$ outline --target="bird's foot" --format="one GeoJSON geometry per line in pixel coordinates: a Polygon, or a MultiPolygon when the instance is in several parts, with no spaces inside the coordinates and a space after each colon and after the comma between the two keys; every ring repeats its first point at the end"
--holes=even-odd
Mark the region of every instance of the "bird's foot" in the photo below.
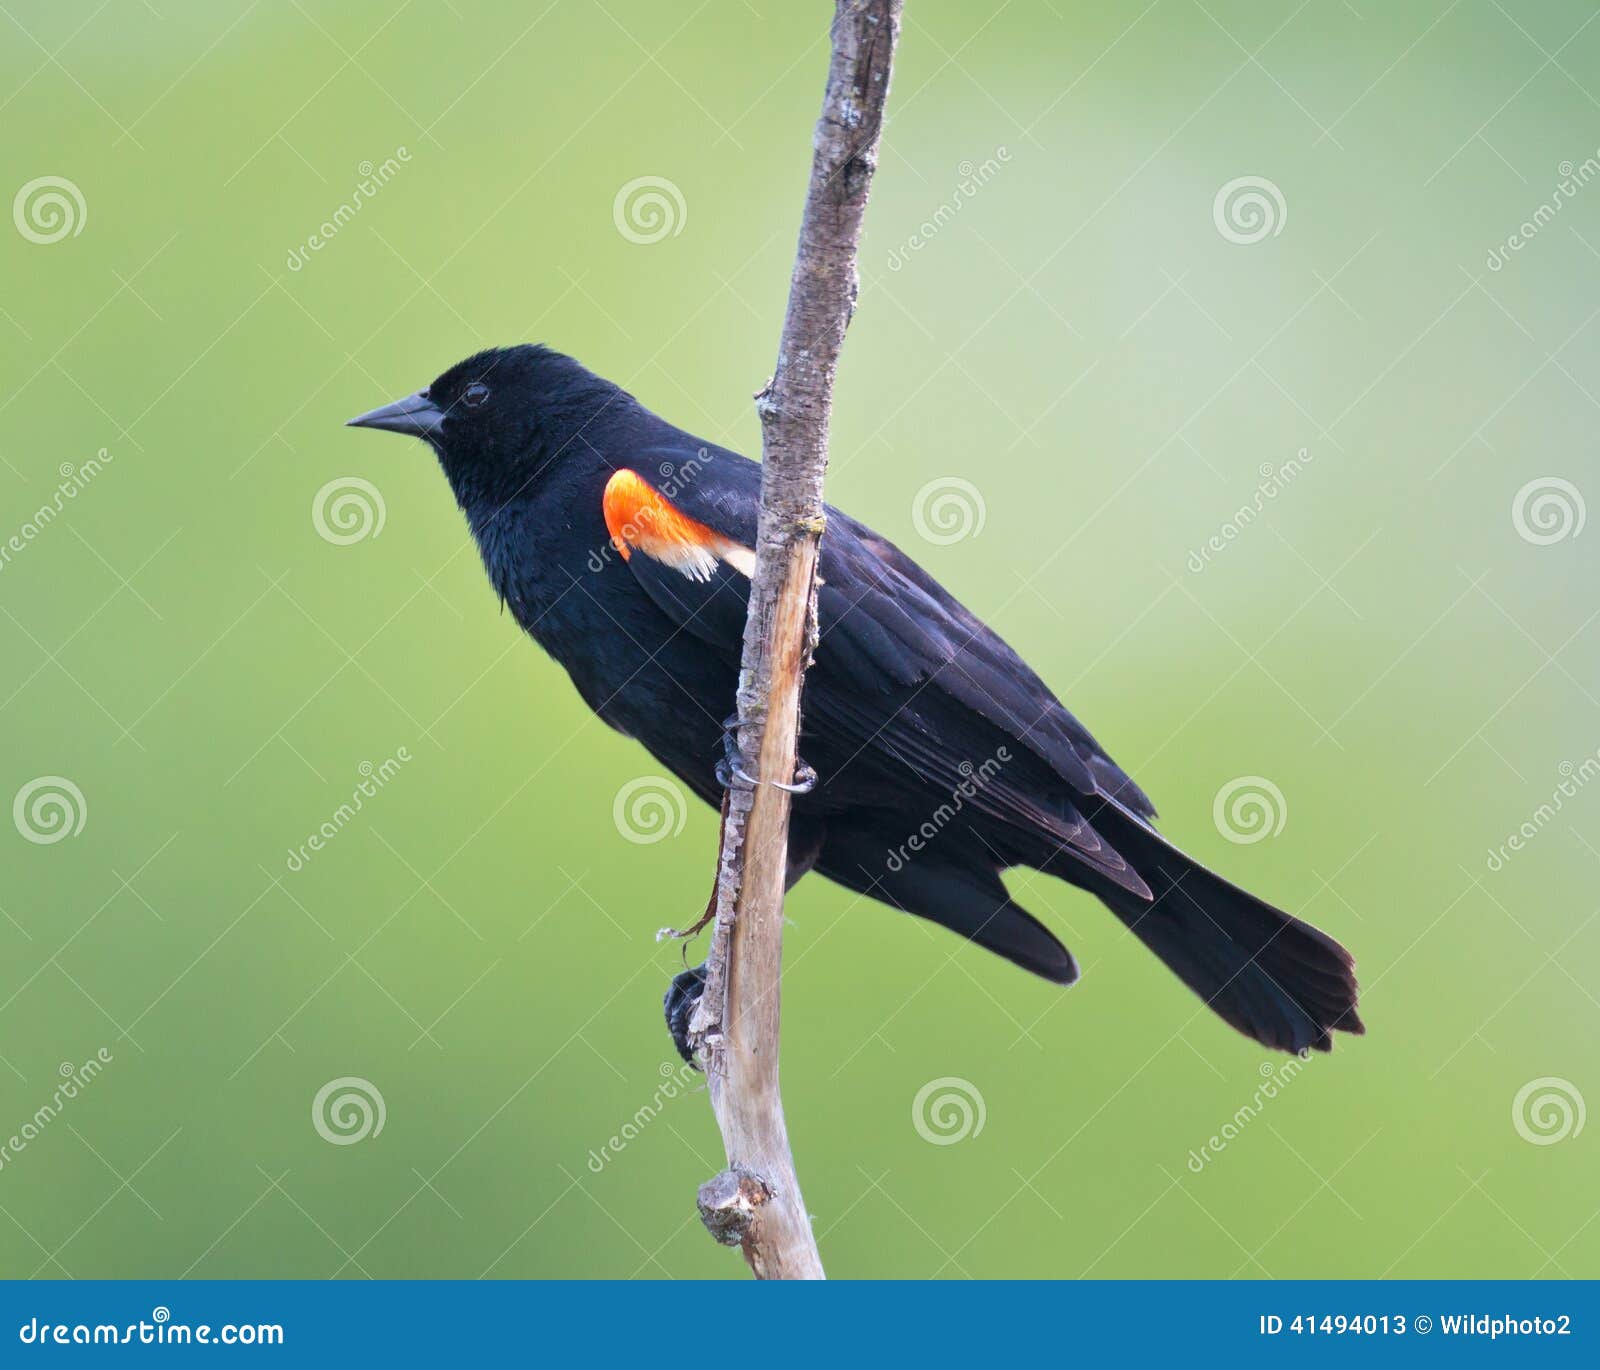
{"type": "Polygon", "coordinates": [[[817,771],[797,755],[793,782],[770,781],[762,782],[750,775],[746,759],[738,744],[737,734],[742,722],[736,712],[723,722],[722,742],[723,756],[716,764],[715,775],[717,781],[725,790],[733,788],[736,783],[750,789],[760,783],[766,783],[793,795],[804,795],[814,789],[818,781],[817,771]]]}
{"type": "Polygon", "coordinates": [[[664,997],[663,1007],[666,1023],[676,1049],[686,1063],[695,1065],[693,1049],[689,1038],[689,1026],[695,1008],[699,1002],[706,984],[706,966],[702,965],[682,972],[673,979],[664,997]]]}

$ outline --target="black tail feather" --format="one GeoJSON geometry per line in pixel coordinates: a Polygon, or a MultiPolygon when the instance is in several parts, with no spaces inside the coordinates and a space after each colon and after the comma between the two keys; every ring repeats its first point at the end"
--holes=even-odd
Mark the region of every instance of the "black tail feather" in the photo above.
{"type": "Polygon", "coordinates": [[[1122,922],[1224,1020],[1266,1046],[1287,1051],[1331,1050],[1334,1030],[1358,1034],[1365,1030],[1357,1011],[1358,990],[1352,956],[1334,939],[1224,880],[1170,844],[1144,822],[1109,804],[1092,818],[1096,829],[1147,881],[1155,898],[1144,902],[1111,885],[1094,889],[1122,922]]]}

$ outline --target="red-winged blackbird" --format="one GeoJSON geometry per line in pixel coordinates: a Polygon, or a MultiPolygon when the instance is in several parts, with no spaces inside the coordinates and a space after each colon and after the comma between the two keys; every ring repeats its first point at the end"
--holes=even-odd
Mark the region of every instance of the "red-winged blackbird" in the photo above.
{"type": "MultiPolygon", "coordinates": [[[[794,800],[789,857],[791,882],[813,868],[846,887],[936,922],[1060,985],[1077,979],[1075,959],[1050,931],[1010,899],[999,874],[1014,865],[1045,871],[1094,894],[1224,1020],[1269,1047],[1330,1050],[1333,1030],[1361,1033],[1352,958],[1335,940],[1221,879],[1158,835],[1151,802],[1010,647],[901,551],[861,523],[830,507],[820,553],[819,644],[805,681],[800,749],[817,782],[794,800]]],[[[675,427],[569,357],[537,345],[483,352],[453,367],[422,391],[349,422],[414,435],[432,445],[476,540],[492,584],[524,629],[566,669],[585,702],[608,724],[635,738],[705,801],[721,801],[726,717],[734,703],[758,513],[759,466],[675,427]]],[[[699,980],[679,976],[675,1037],[699,980]]]]}

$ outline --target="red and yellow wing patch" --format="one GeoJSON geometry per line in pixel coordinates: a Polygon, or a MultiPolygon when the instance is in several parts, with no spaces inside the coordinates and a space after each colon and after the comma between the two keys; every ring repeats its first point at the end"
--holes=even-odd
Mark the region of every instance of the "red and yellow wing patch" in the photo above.
{"type": "Polygon", "coordinates": [[[612,543],[626,561],[635,549],[699,582],[710,580],[719,560],[748,577],[753,574],[754,552],[683,513],[633,471],[621,468],[610,478],[603,494],[603,512],[612,543]]]}

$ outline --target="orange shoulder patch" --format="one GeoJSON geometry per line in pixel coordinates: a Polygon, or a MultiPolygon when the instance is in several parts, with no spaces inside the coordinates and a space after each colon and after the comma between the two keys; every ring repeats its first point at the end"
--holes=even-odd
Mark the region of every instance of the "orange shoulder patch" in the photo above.
{"type": "Polygon", "coordinates": [[[754,554],[750,549],[686,515],[630,469],[620,469],[608,480],[603,497],[603,514],[612,543],[626,561],[635,549],[697,581],[709,581],[719,559],[747,576],[753,573],[754,554]]]}

